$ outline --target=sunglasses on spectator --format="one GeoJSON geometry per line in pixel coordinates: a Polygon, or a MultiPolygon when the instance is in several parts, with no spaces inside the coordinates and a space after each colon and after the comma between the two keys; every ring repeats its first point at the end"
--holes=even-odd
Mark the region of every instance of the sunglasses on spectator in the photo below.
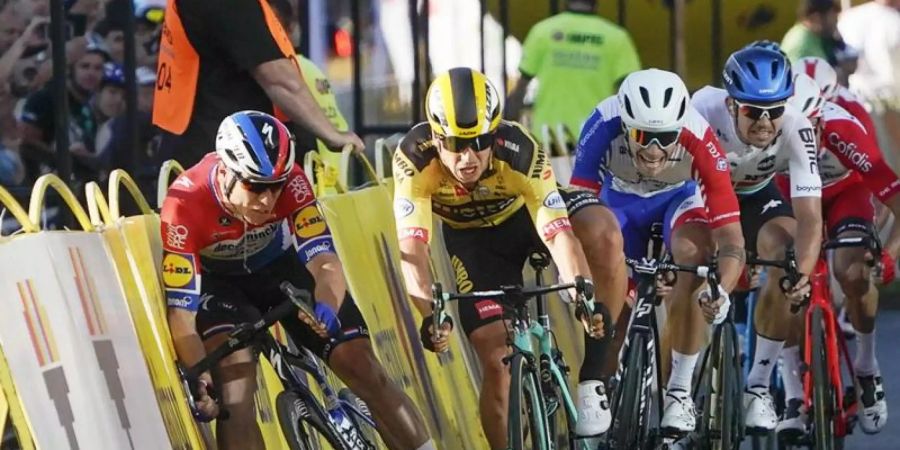
{"type": "Polygon", "coordinates": [[[628,128],[626,131],[631,141],[637,144],[642,148],[646,148],[655,143],[661,148],[665,148],[677,143],[680,135],[680,130],[674,131],[666,131],[656,132],[641,130],[634,128],[628,128]]]}
{"type": "Polygon", "coordinates": [[[492,147],[494,143],[495,139],[494,133],[489,133],[467,138],[451,136],[445,136],[435,135],[442,143],[443,148],[448,151],[455,153],[462,153],[469,149],[476,151],[483,151],[492,147]]]}
{"type": "Polygon", "coordinates": [[[774,105],[763,106],[743,103],[736,101],[735,102],[738,107],[738,112],[742,115],[754,121],[759,120],[763,117],[766,117],[770,120],[775,120],[783,116],[785,111],[785,103],[782,103],[774,105]]]}

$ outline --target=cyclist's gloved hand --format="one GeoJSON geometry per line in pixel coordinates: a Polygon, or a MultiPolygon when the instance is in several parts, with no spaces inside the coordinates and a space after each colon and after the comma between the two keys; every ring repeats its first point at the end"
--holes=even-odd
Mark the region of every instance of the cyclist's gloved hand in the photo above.
{"type": "Polygon", "coordinates": [[[895,280],[897,271],[896,261],[894,259],[887,251],[881,253],[883,254],[880,261],[879,261],[877,270],[875,271],[876,277],[876,283],[882,285],[887,285],[891,283],[895,280]]]}
{"type": "Polygon", "coordinates": [[[718,286],[719,296],[718,300],[712,300],[712,294],[709,286],[705,286],[703,290],[698,293],[697,298],[704,316],[707,322],[714,325],[721,324],[726,318],[731,305],[730,298],[728,294],[721,285],[718,286]]]}
{"type": "Polygon", "coordinates": [[[194,415],[197,420],[203,422],[209,422],[215,419],[220,414],[219,406],[215,399],[210,395],[213,390],[213,384],[211,376],[209,372],[205,372],[198,377],[196,387],[196,392],[192,392],[194,399],[194,415]]]}
{"type": "Polygon", "coordinates": [[[429,351],[438,353],[447,351],[449,348],[449,337],[454,325],[451,317],[448,315],[442,324],[437,336],[433,332],[433,315],[428,315],[422,319],[420,327],[420,337],[423,347],[429,351]]]}
{"type": "Polygon", "coordinates": [[[801,275],[800,279],[790,287],[786,289],[786,285],[790,285],[790,280],[786,277],[782,278],[781,287],[787,299],[792,305],[792,311],[799,311],[799,308],[804,305],[811,291],[811,286],[809,282],[809,277],[805,275],[801,275]]]}
{"type": "Polygon", "coordinates": [[[315,332],[320,337],[324,339],[334,337],[339,333],[340,327],[340,321],[337,316],[337,314],[331,306],[323,302],[317,301],[314,306],[313,311],[314,317],[310,317],[302,308],[299,314],[299,318],[315,332]]]}

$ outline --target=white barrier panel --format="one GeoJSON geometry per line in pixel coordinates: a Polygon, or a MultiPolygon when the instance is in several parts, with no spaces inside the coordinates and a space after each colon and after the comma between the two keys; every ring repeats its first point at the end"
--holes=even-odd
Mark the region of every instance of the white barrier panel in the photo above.
{"type": "Polygon", "coordinates": [[[0,338],[27,414],[31,420],[37,447],[48,449],[157,449],[170,447],[140,352],[110,260],[99,234],[55,232],[21,236],[0,245],[0,297],[5,313],[0,316],[0,338]]]}

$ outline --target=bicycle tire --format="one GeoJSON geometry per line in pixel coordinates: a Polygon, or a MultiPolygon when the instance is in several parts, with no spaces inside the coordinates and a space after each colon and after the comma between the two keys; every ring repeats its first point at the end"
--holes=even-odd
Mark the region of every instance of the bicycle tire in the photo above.
{"type": "MultiPolygon", "coordinates": [[[[565,405],[563,392],[568,390],[568,386],[561,386],[558,379],[551,375],[552,394],[556,399],[557,403],[555,412],[547,411],[547,426],[551,440],[554,444],[554,449],[577,449],[577,445],[575,429],[576,419],[565,405]],[[560,427],[561,424],[565,426],[560,427]]],[[[561,353],[557,353],[556,362],[559,367],[566,367],[561,353]]]]}
{"type": "Polygon", "coordinates": [[[352,422],[363,438],[367,446],[364,448],[373,450],[377,449],[378,437],[377,431],[373,428],[363,419],[357,416],[358,412],[364,414],[370,419],[372,418],[367,405],[354,393],[348,388],[345,387],[340,389],[337,395],[341,400],[351,404],[360,411],[345,409],[352,422]]]}
{"type": "Polygon", "coordinates": [[[537,375],[534,369],[523,354],[515,353],[509,361],[511,378],[508,411],[508,437],[510,448],[517,450],[531,449],[536,450],[549,450],[545,444],[550,444],[542,440],[542,434],[547,434],[542,425],[545,415],[537,375]],[[531,446],[526,445],[530,440],[531,446]],[[523,422],[523,414],[526,418],[523,422]]]}
{"type": "Polygon", "coordinates": [[[832,408],[833,396],[833,389],[826,364],[825,336],[823,326],[823,314],[821,308],[815,307],[812,313],[811,334],[811,348],[813,393],[814,437],[814,445],[817,450],[834,450],[832,426],[833,414],[832,408]]]}
{"type": "Polygon", "coordinates": [[[645,412],[640,410],[641,401],[640,397],[644,393],[645,387],[643,382],[646,369],[645,335],[635,334],[630,339],[628,347],[627,364],[624,365],[622,378],[616,388],[614,396],[612,424],[608,436],[613,440],[608,444],[609,449],[636,450],[642,448],[647,437],[643,432],[647,427],[641,426],[646,417],[646,401],[645,405],[645,412]]]}
{"type": "Polygon", "coordinates": [[[720,397],[722,410],[722,420],[721,449],[728,450],[739,450],[744,433],[743,424],[742,397],[743,389],[741,379],[741,373],[739,356],[736,352],[737,342],[736,331],[732,323],[724,323],[720,339],[721,359],[722,365],[719,371],[722,394],[720,397]]]}
{"type": "Polygon", "coordinates": [[[328,444],[335,450],[347,450],[344,445],[338,433],[331,424],[325,411],[310,393],[291,390],[287,390],[278,394],[276,398],[276,409],[283,433],[289,446],[290,450],[311,450],[319,448],[312,443],[317,434],[323,437],[328,444]]]}

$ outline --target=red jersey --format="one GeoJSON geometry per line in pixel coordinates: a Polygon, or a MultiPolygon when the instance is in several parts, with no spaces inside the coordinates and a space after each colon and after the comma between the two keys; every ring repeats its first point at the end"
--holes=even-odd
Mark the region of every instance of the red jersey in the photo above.
{"type": "Polygon", "coordinates": [[[336,251],[325,219],[320,212],[310,183],[299,166],[294,166],[274,207],[272,220],[259,225],[251,225],[232,215],[223,207],[219,199],[223,197],[216,179],[220,167],[220,160],[214,153],[210,153],[174,181],[168,192],[161,211],[161,232],[164,252],[162,272],[169,306],[196,311],[201,293],[201,281],[203,273],[230,274],[242,274],[253,273],[265,267],[277,258],[293,248],[302,264],[306,264],[318,254],[336,251]]]}

